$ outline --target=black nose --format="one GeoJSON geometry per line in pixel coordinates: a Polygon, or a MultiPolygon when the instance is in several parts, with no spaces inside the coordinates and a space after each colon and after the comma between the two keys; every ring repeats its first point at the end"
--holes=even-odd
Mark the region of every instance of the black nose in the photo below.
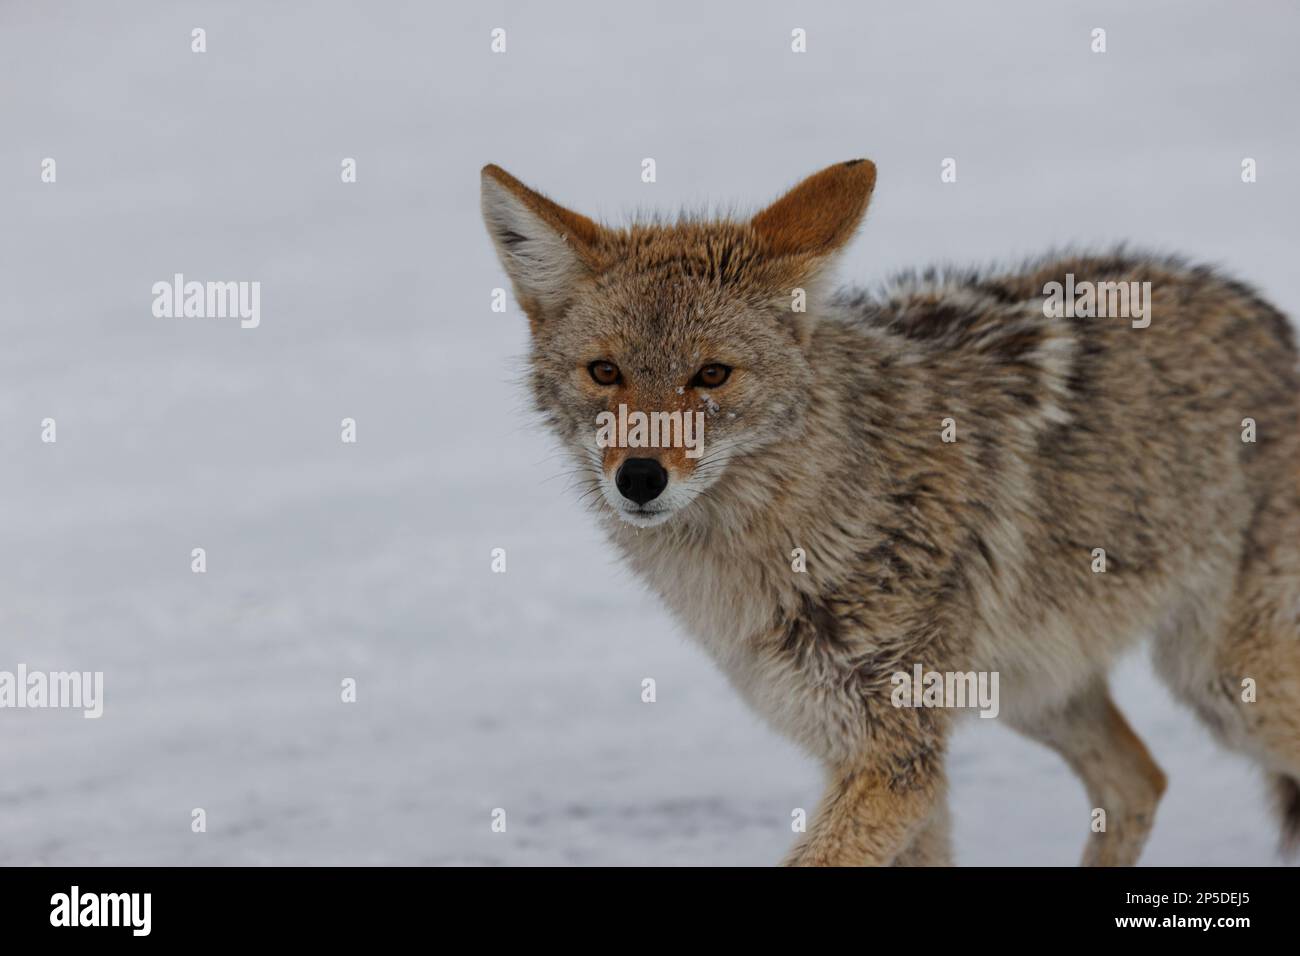
{"type": "Polygon", "coordinates": [[[629,458],[620,467],[616,473],[615,482],[620,493],[626,498],[642,505],[658,497],[668,484],[668,473],[657,460],[645,458],[629,458]]]}

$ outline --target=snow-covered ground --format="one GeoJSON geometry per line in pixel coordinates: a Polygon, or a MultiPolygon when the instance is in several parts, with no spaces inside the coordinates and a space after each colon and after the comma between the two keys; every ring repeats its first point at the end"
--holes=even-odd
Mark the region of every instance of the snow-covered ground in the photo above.
{"type": "MultiPolygon", "coordinates": [[[[881,169],[874,210],[844,263],[845,276],[867,282],[905,264],[1014,258],[1056,243],[1126,240],[1225,263],[1293,313],[1300,308],[1296,13],[1282,4],[1256,3],[859,3],[263,3],[10,3],[0,6],[0,502],[0,668],[103,670],[107,701],[99,721],[68,711],[0,711],[0,862],[12,864],[209,863],[768,864],[788,846],[791,808],[815,805],[820,777],[812,763],[761,725],[600,542],[516,384],[527,335],[521,315],[490,312],[490,289],[504,283],[478,218],[478,167],[491,160],[587,213],[614,220],[634,209],[757,204],[827,163],[867,154],[881,169]],[[151,286],[178,271],[193,279],[261,281],[262,324],[153,318],[151,286]],[[958,183],[939,183],[942,158],[958,159],[958,183]],[[1090,53],[1091,28],[1106,28],[1108,53],[1090,53]],[[793,28],[808,30],[808,54],[789,52],[793,28]],[[1259,182],[1240,182],[1242,157],[1258,160],[1259,182]],[[489,52],[491,28],[507,29],[507,53],[489,52]],[[358,443],[340,442],[341,418],[357,419],[358,443]],[[342,158],[357,159],[358,183],[340,183],[342,158]],[[490,551],[507,549],[508,573],[491,574],[490,551]],[[207,549],[208,573],[190,573],[194,547],[207,549]],[[192,28],[207,29],[207,53],[190,52],[192,28]],[[642,158],[657,160],[658,182],[640,182],[642,158]],[[57,444],[39,441],[45,417],[57,419],[57,444]],[[191,833],[191,809],[207,811],[207,833],[191,833]],[[40,182],[43,158],[57,160],[57,183],[40,182]],[[345,677],[357,679],[357,703],[339,701],[345,677]],[[656,704],[639,701],[645,676],[658,683],[656,704]],[[490,831],[495,807],[507,809],[507,832],[490,831]]],[[[1116,674],[1116,695],[1172,780],[1144,861],[1151,864],[1274,864],[1274,829],[1252,769],[1214,747],[1134,654],[1116,674]]],[[[988,721],[971,721],[953,743],[952,769],[958,861],[969,864],[1073,864],[1085,840],[1088,802],[1058,757],[988,721]]]]}

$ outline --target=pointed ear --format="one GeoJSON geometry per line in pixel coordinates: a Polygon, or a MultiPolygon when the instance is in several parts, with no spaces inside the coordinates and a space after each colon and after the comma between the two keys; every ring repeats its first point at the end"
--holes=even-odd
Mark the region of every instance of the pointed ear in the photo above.
{"type": "Polygon", "coordinates": [[[538,323],[567,303],[578,283],[599,271],[598,252],[602,230],[596,223],[555,203],[524,185],[497,165],[487,165],[482,170],[481,202],[483,218],[502,264],[514,287],[517,299],[534,323],[538,323]]]}
{"type": "Polygon", "coordinates": [[[822,257],[838,250],[851,238],[866,211],[876,180],[876,166],[867,159],[857,159],[829,167],[804,180],[752,219],[751,224],[773,255],[822,257]]]}

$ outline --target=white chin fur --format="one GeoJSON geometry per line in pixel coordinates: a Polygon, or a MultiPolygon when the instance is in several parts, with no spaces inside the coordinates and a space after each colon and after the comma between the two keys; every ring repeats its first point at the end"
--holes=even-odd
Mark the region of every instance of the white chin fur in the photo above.
{"type": "Polygon", "coordinates": [[[636,527],[646,528],[664,523],[675,513],[675,509],[668,509],[652,512],[635,512],[626,510],[618,507],[616,511],[621,520],[636,527]]]}

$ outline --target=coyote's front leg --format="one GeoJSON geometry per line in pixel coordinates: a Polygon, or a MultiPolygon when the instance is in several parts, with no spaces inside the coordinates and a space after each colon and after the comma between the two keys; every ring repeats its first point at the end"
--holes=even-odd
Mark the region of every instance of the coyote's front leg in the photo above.
{"type": "Polygon", "coordinates": [[[929,822],[938,801],[945,799],[942,772],[937,762],[925,761],[919,768],[914,764],[904,776],[888,771],[883,760],[850,761],[833,770],[829,787],[807,834],[792,850],[783,863],[788,866],[889,866],[929,822]]]}

